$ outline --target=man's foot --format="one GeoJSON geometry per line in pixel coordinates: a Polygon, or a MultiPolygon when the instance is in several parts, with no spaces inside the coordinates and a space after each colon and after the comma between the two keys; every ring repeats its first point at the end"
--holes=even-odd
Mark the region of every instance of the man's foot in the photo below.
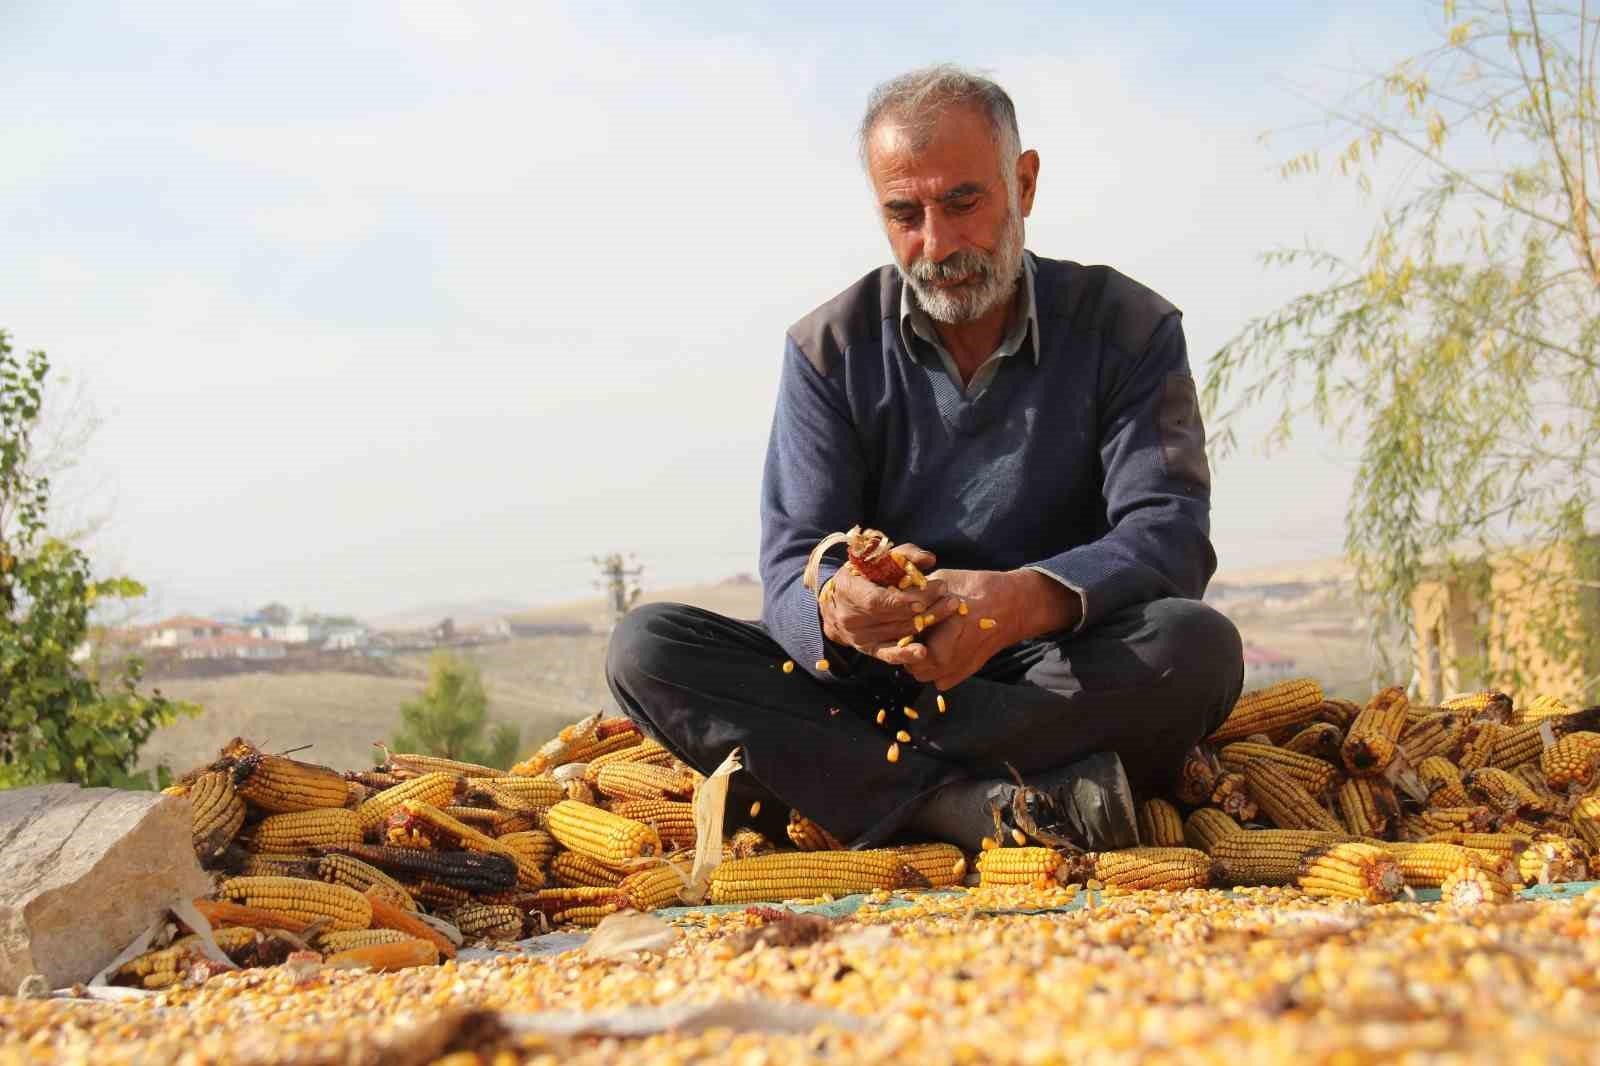
{"type": "Polygon", "coordinates": [[[979,850],[983,837],[995,837],[1005,843],[1015,829],[1034,842],[1048,846],[1095,851],[1131,847],[1138,844],[1137,823],[1133,797],[1121,760],[1115,753],[1098,753],[1067,766],[1035,775],[1019,783],[992,780],[959,782],[945,786],[932,796],[913,820],[912,829],[971,851],[979,850]]]}

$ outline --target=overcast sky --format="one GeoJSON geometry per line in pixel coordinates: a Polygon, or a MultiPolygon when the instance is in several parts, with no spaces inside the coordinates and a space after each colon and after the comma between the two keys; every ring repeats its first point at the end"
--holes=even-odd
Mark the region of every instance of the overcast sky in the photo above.
{"type": "MultiPolygon", "coordinates": [[[[1024,140],[1044,161],[1027,244],[1042,255],[1113,264],[1183,307],[1195,371],[1250,315],[1269,310],[1302,280],[1262,272],[1257,255],[1272,245],[1360,238],[1373,212],[1334,181],[1281,182],[1273,170],[1288,148],[1256,137],[1316,114],[1288,85],[1342,85],[1343,69],[1381,64],[1426,42],[1429,9],[1398,0],[1141,3],[1133,16],[1110,4],[989,3],[942,15],[931,5],[741,3],[708,5],[452,3],[447,0],[144,0],[0,0],[0,325],[82,382],[104,419],[83,469],[63,491],[111,514],[96,557],[151,584],[158,608],[236,608],[273,599],[312,609],[380,614],[423,602],[497,598],[533,604],[587,593],[591,552],[636,550],[653,585],[684,583],[754,569],[758,480],[786,325],[889,257],[852,150],[851,133],[872,85],[909,67],[948,59],[990,71],[1016,98],[1024,140]]],[[[1224,569],[1317,558],[1338,552],[1351,453],[1316,432],[1269,459],[1253,448],[1217,468],[1212,533],[1224,569]]]]}

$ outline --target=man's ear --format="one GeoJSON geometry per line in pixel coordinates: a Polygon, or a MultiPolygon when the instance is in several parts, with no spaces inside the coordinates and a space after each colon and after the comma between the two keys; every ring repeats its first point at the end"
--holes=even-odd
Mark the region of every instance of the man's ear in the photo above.
{"type": "Polygon", "coordinates": [[[1022,217],[1028,217],[1031,213],[1037,186],[1040,163],[1040,157],[1036,150],[1030,149],[1022,153],[1018,158],[1016,171],[1022,217]]]}

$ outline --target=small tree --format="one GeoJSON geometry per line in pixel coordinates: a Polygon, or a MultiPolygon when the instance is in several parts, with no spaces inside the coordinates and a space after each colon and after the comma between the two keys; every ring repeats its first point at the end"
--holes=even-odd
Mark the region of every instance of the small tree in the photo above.
{"type": "MultiPolygon", "coordinates": [[[[1346,515],[1346,546],[1378,630],[1393,638],[1377,650],[1405,649],[1412,593],[1432,565],[1461,569],[1490,552],[1521,569],[1526,601],[1538,604],[1537,650],[1576,664],[1591,658],[1590,639],[1575,630],[1594,550],[1584,531],[1592,527],[1600,480],[1600,99],[1597,91],[1600,15],[1585,7],[1543,1],[1457,3],[1445,0],[1434,46],[1372,76],[1359,90],[1325,107],[1336,137],[1335,168],[1369,192],[1387,174],[1395,177],[1363,249],[1349,256],[1318,248],[1285,248],[1266,255],[1270,267],[1313,267],[1329,280],[1249,324],[1212,359],[1205,403],[1215,415],[1227,396],[1238,411],[1275,397],[1281,414],[1269,442],[1286,439],[1296,424],[1312,419],[1360,442],[1360,461],[1346,515]],[[1557,574],[1542,565],[1555,549],[1577,555],[1579,562],[1557,574]]],[[[1292,157],[1282,168],[1290,176],[1316,172],[1328,160],[1312,150],[1292,157]]],[[[1234,443],[1225,411],[1217,447],[1234,443]]],[[[1494,671],[1497,683],[1517,684],[1514,669],[1494,671]]]]}
{"type": "Polygon", "coordinates": [[[489,726],[488,700],[478,665],[453,653],[440,650],[430,658],[428,682],[421,698],[401,705],[401,727],[391,740],[394,750],[434,755],[505,769],[515,763],[520,743],[520,729],[506,722],[489,726]]]}
{"type": "Polygon", "coordinates": [[[126,578],[93,580],[87,557],[80,549],[47,534],[49,478],[33,473],[32,436],[38,424],[49,363],[43,351],[29,352],[24,363],[14,358],[6,333],[0,330],[0,788],[57,780],[96,785],[151,787],[149,774],[133,774],[140,748],[157,728],[199,708],[139,693],[140,663],[126,658],[103,688],[98,667],[81,667],[74,657],[89,635],[91,610],[100,602],[143,596],[145,588],[126,578]]]}

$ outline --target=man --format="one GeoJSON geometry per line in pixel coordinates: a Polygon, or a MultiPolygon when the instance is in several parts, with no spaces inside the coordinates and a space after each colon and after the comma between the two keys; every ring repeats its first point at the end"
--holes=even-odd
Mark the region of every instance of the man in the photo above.
{"type": "Polygon", "coordinates": [[[1187,750],[1227,716],[1244,673],[1239,635],[1225,618],[1198,602],[1216,565],[1208,537],[1210,477],[1179,312],[1154,292],[1109,269],[1035,257],[1022,247],[1041,165],[1037,152],[1021,150],[1012,101],[997,84],[948,66],[900,76],[875,90],[860,130],[862,155],[896,264],[873,272],[790,328],[762,489],[763,624],[743,623],[683,605],[651,605],[628,614],[613,637],[607,664],[613,695],[643,730],[704,773],[739,745],[747,773],[735,776],[739,804],[761,798],[770,817],[792,806],[847,841],[866,846],[906,834],[976,847],[994,828],[994,809],[1015,818],[1013,770],[1026,780],[1022,821],[1090,847],[1128,846],[1136,840],[1130,787],[1147,795],[1168,785],[1187,750]],[[829,555],[819,597],[801,581],[809,553],[825,535],[857,524],[884,530],[929,577],[926,587],[881,588],[829,555]]]}

